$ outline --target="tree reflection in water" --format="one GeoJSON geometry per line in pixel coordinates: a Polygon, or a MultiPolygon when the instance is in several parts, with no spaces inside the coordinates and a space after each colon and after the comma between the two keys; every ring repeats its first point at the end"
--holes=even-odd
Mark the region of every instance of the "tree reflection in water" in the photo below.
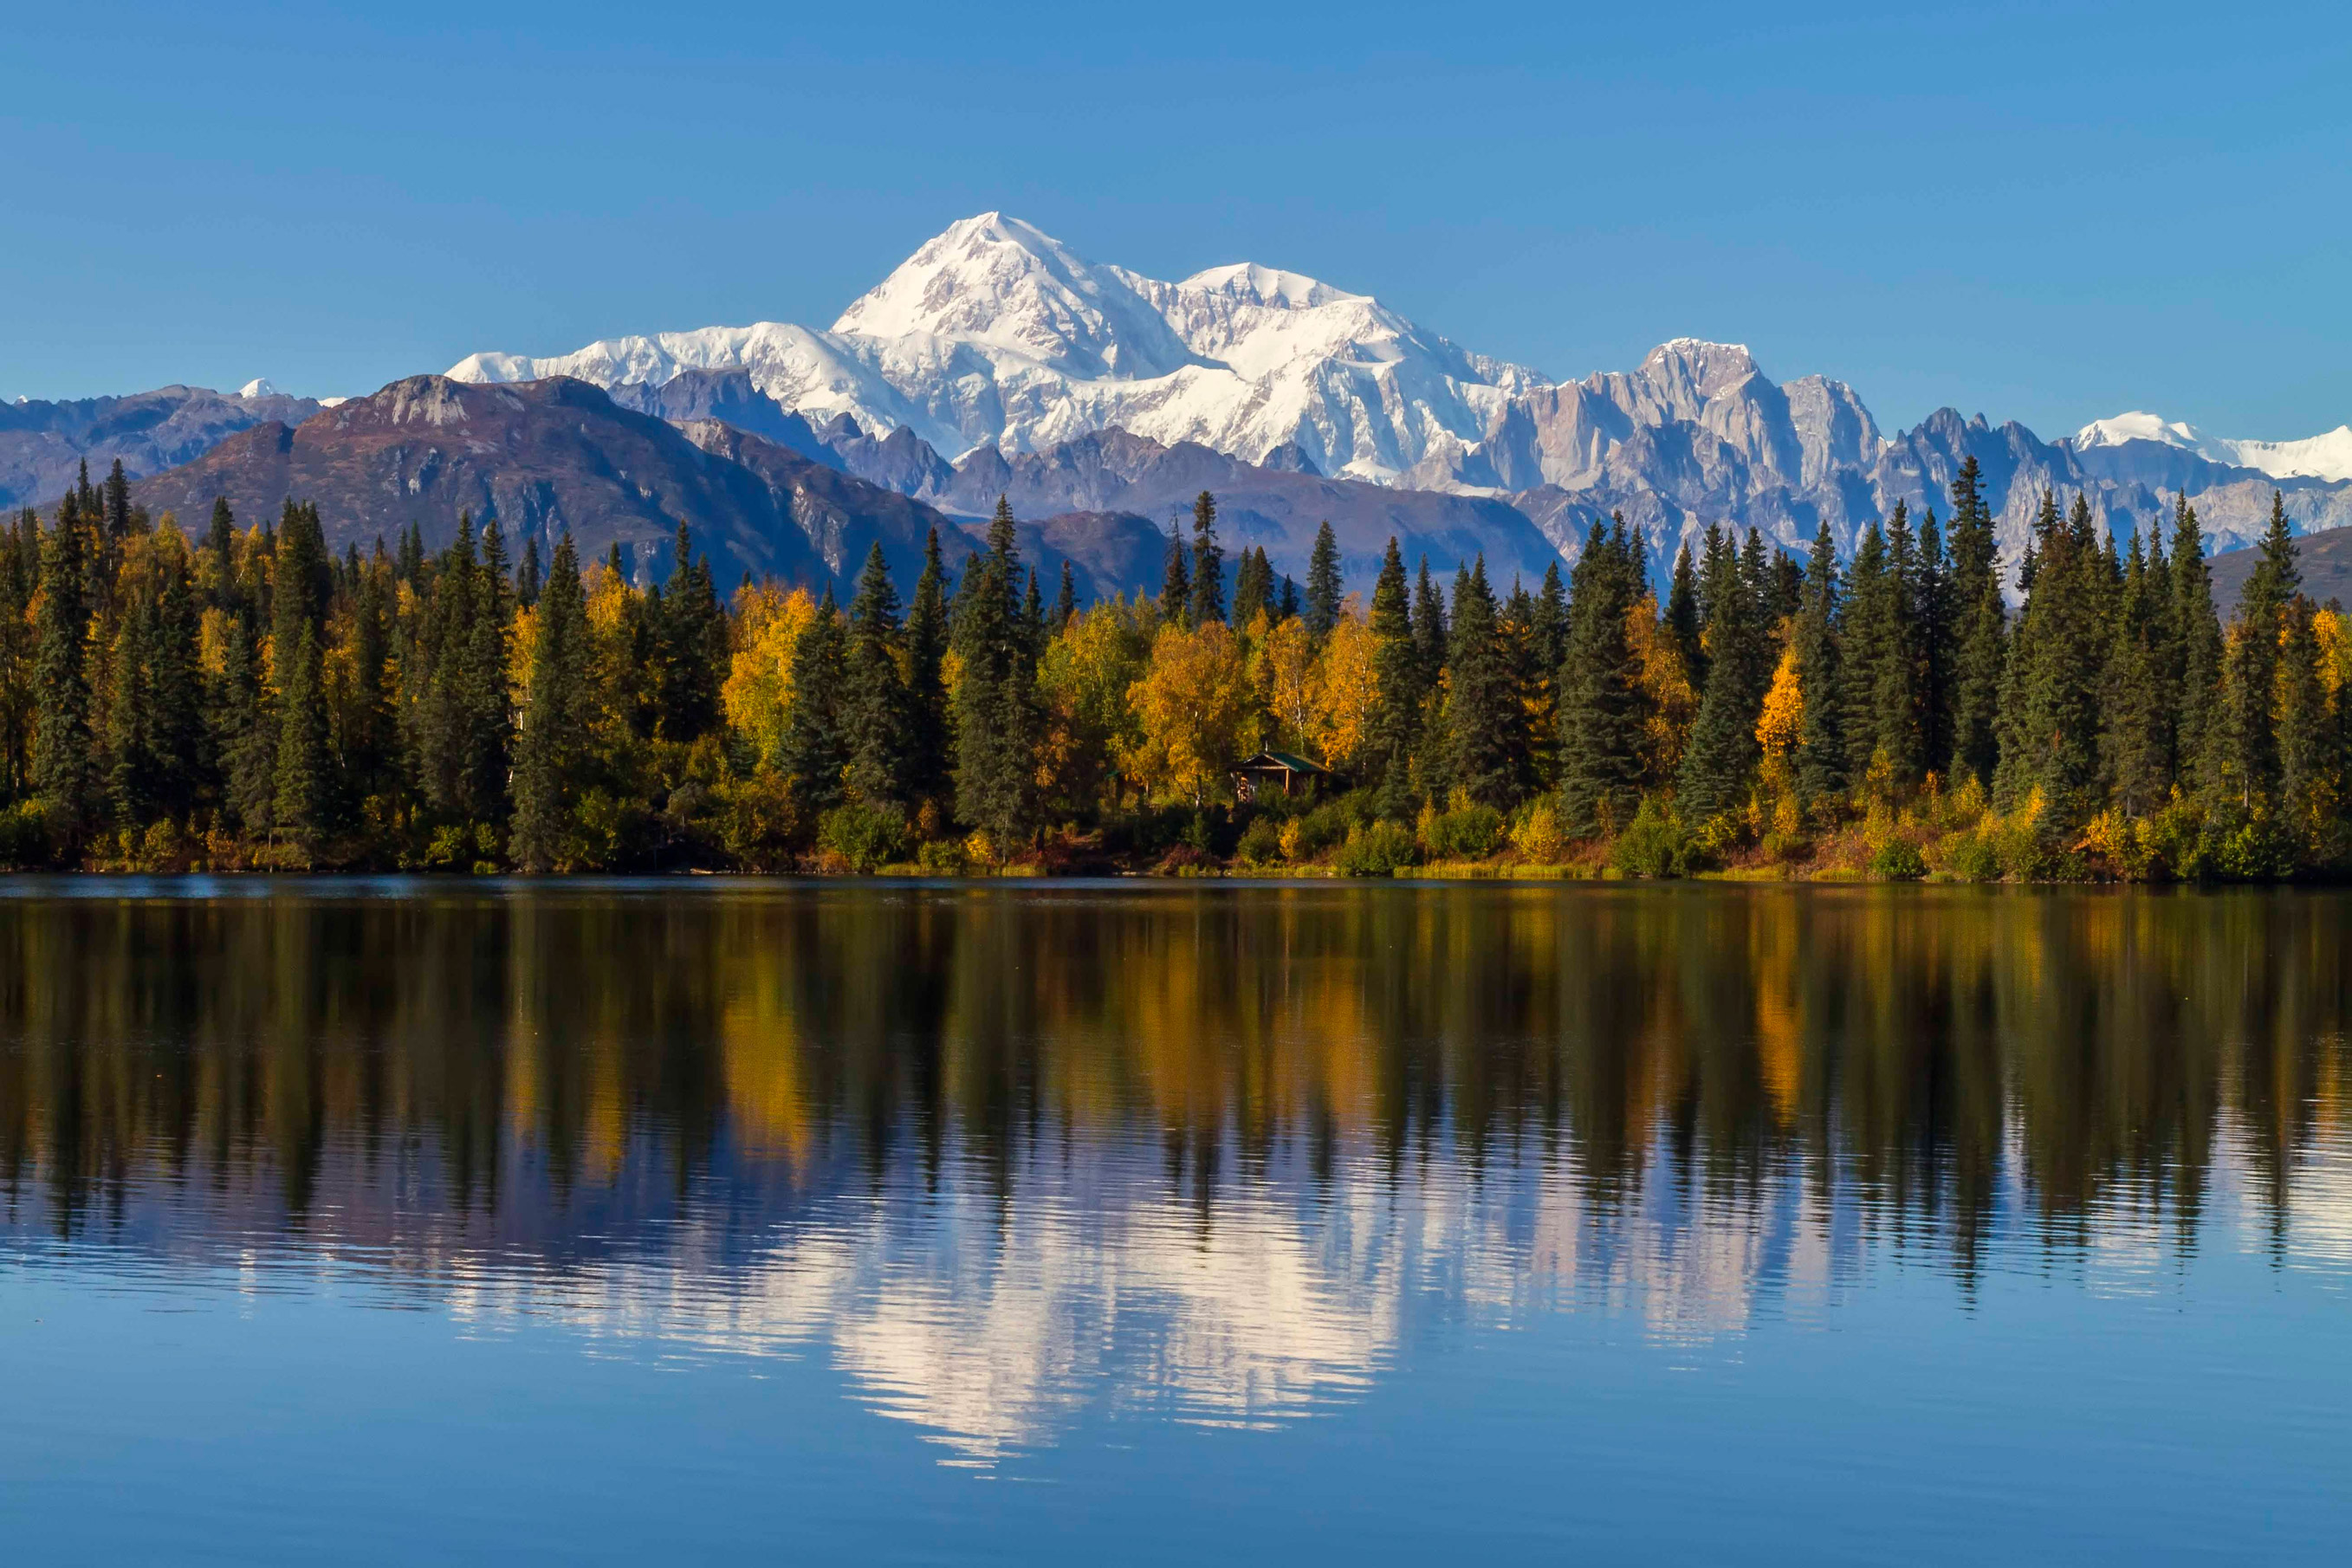
{"type": "Polygon", "coordinates": [[[2168,894],[1857,888],[493,886],[429,884],[230,889],[217,896],[88,897],[86,883],[0,900],[0,1164],[10,1250],[186,1278],[235,1261],[296,1287],[325,1271],[440,1302],[488,1332],[526,1312],[725,1354],[820,1347],[876,1402],[977,1459],[1044,1438],[1089,1400],[1209,1421],[1274,1422],[1360,1389],[1425,1320],[1587,1309],[1636,1313],[1653,1335],[1721,1335],[1762,1311],[1811,1311],[1877,1259],[1948,1270],[1961,1300],[1988,1268],[2131,1269],[2191,1253],[2219,1226],[2279,1258],[2352,1258],[2352,1178],[2345,1130],[2347,899],[2328,893],[2168,894]]]}

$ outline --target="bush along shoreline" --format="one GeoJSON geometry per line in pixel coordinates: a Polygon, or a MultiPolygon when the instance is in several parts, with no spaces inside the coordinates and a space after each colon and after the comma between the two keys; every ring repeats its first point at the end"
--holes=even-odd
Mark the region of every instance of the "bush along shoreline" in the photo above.
{"type": "Polygon", "coordinates": [[[747,582],[724,598],[680,526],[669,581],[644,588],[625,549],[584,564],[562,530],[509,539],[488,520],[428,554],[420,531],[331,554],[316,509],[294,502],[257,525],[217,502],[200,530],[132,509],[121,469],[0,526],[0,867],[83,870],[1272,875],[2036,881],[2337,881],[2352,869],[2352,633],[2341,606],[2309,600],[2282,500],[2239,603],[2217,616],[2196,512],[2181,500],[2168,529],[2117,543],[2084,500],[2046,494],[2023,551],[2003,561],[1972,459],[1953,480],[1948,518],[1898,508],[1840,563],[1824,526],[1806,561],[1715,528],[1682,546],[1662,599],[1647,580],[1645,542],[1620,518],[1592,527],[1570,574],[1498,585],[1475,560],[1445,580],[1390,545],[1368,602],[1347,592],[1328,525],[1301,586],[1245,542],[1229,563],[1211,495],[1170,539],[1161,592],[1083,605],[1024,562],[1002,501],[982,548],[950,573],[937,535],[903,604],[877,548],[849,587],[747,582]]]}

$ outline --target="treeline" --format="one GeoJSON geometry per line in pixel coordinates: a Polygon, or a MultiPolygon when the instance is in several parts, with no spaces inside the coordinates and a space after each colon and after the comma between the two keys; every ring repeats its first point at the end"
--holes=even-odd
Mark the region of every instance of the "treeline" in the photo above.
{"type": "Polygon", "coordinates": [[[246,527],[219,502],[200,536],[132,509],[121,469],[0,531],[0,858],[18,866],[628,869],[1292,865],[1381,873],[1424,859],[1670,875],[1706,867],[1822,874],[2277,878],[2344,869],[2352,722],[2345,616],[2304,596],[2282,508],[2228,626],[2216,616],[2196,513],[2182,500],[2169,533],[2116,548],[2086,505],[2047,496],[2018,570],[2015,610],[1973,459],[1953,483],[1949,525],[1899,507],[1841,566],[1824,527],[1807,561],[1716,529],[1677,558],[1663,607],[1646,581],[1644,540],[1620,519],[1594,528],[1571,574],[1500,590],[1475,561],[1445,584],[1390,545],[1368,605],[1346,594],[1328,524],[1302,589],[1250,548],[1228,569],[1210,495],[1171,546],[1162,593],[1078,606],[1066,566],[1053,595],[1020,556],[1009,508],[952,580],[936,539],[904,605],[877,550],[851,597],[748,582],[726,605],[682,526],[670,582],[641,592],[622,550],[583,568],[568,536],[513,561],[494,521],[428,556],[414,526],[393,548],[331,555],[312,507],[246,527]],[[1233,764],[1266,748],[1301,753],[1331,772],[1301,796],[1246,798],[1233,764]]]}

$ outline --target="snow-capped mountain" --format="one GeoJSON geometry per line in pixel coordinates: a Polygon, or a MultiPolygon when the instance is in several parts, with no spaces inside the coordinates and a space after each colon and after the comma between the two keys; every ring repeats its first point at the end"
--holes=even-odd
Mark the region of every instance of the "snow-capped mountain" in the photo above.
{"type": "Polygon", "coordinates": [[[2314,478],[2335,481],[2352,480],[2352,426],[2341,426],[2322,435],[2298,440],[2280,442],[2209,437],[2187,423],[2167,421],[2156,414],[2135,411],[2091,423],[2077,432],[2072,442],[2077,449],[2122,445],[2132,440],[2150,441],[2195,453],[2214,462],[2260,471],[2280,479],[2314,478]]]}
{"type": "Polygon", "coordinates": [[[767,396],[814,419],[852,415],[869,431],[904,426],[945,455],[992,445],[1007,456],[1049,448],[1075,437],[1116,426],[1169,445],[1192,440],[1253,462],[1294,446],[1321,472],[1393,483],[1433,453],[1476,447],[1501,422],[1513,395],[1546,384],[1537,373],[1467,352],[1365,297],[1295,274],[1245,264],[1217,268],[1171,284],[1086,260],[1030,225],[991,212],[959,222],[924,246],[823,332],[776,321],[611,340],[551,358],[478,353],[450,369],[454,380],[513,382],[566,374],[612,389],[631,382],[663,384],[687,369],[744,368],[767,396]]]}

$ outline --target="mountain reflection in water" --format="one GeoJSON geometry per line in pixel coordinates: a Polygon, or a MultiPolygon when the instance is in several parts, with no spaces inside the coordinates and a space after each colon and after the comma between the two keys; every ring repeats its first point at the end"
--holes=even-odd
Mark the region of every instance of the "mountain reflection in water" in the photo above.
{"type": "Polygon", "coordinates": [[[142,1288],[344,1289],[436,1307],[483,1335],[548,1322],[681,1356],[822,1355],[878,1411],[915,1422],[964,1463],[1051,1441],[1090,1405],[1209,1423],[1276,1424],[1360,1395],[1414,1337],[1452,1321],[1504,1329],[1555,1310],[1622,1314],[1666,1342],[1737,1335],[1759,1316],[1815,1314],[1884,1268],[1947,1274],[1956,1310],[1995,1271],[2119,1289],[2217,1246],[2340,1274],[2352,1263],[2352,1143],[2345,1131],[2347,899],[2320,894],[2025,893],[1944,889],[1252,888],[331,884],[94,898],[78,882],[0,898],[0,1265],[108,1271],[142,1288]]]}

